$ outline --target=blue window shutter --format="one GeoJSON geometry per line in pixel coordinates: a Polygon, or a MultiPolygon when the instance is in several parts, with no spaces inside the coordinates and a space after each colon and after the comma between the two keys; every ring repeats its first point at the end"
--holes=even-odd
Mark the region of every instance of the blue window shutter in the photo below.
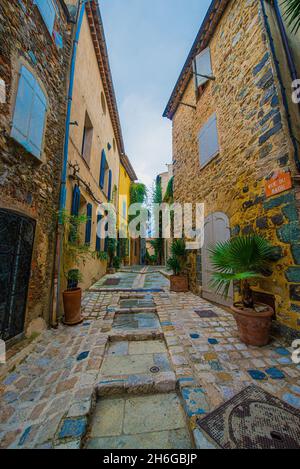
{"type": "Polygon", "coordinates": [[[104,250],[107,254],[108,251],[108,245],[109,239],[106,237],[105,239],[104,250]]]}
{"type": "Polygon", "coordinates": [[[98,236],[98,227],[100,220],[101,222],[102,216],[103,215],[99,214],[97,216],[97,223],[96,240],[96,251],[99,252],[101,251],[101,237],[98,236]]]}
{"type": "Polygon", "coordinates": [[[56,14],[54,5],[52,0],[34,0],[34,4],[36,4],[45,23],[50,34],[52,35],[53,31],[56,14]]]}
{"type": "Polygon", "coordinates": [[[35,79],[29,71],[23,66],[21,68],[15,106],[13,120],[11,135],[14,138],[25,147],[29,146],[28,145],[28,140],[30,120],[30,115],[34,94],[35,83],[35,79]]]}
{"type": "Polygon", "coordinates": [[[43,136],[45,124],[45,119],[47,108],[47,104],[46,99],[40,87],[36,81],[35,86],[35,91],[32,106],[30,121],[29,135],[28,137],[29,143],[32,149],[32,153],[37,157],[41,157],[42,149],[43,136]]]}
{"type": "Polygon", "coordinates": [[[73,190],[72,206],[71,211],[71,213],[72,216],[77,216],[79,215],[80,201],[80,190],[78,186],[76,184],[73,190]]]}
{"type": "Polygon", "coordinates": [[[12,125],[11,136],[16,140],[29,152],[39,158],[41,157],[43,136],[45,124],[45,119],[47,108],[47,101],[36,79],[26,67],[22,66],[20,71],[20,75],[12,125]]]}
{"type": "Polygon", "coordinates": [[[209,120],[202,128],[199,134],[199,142],[200,162],[201,166],[203,166],[219,153],[219,143],[217,123],[217,118],[215,113],[209,120]]]}
{"type": "Polygon", "coordinates": [[[102,190],[104,189],[105,179],[106,160],[106,155],[104,150],[103,149],[101,158],[100,173],[100,179],[99,183],[100,187],[102,190]]]}
{"type": "Polygon", "coordinates": [[[108,201],[111,201],[112,191],[112,172],[113,171],[109,170],[109,174],[108,189],[108,201]]]}
{"type": "Polygon", "coordinates": [[[91,242],[91,238],[92,222],[92,214],[93,208],[92,204],[88,204],[87,207],[87,220],[86,227],[85,242],[88,246],[91,242]]]}

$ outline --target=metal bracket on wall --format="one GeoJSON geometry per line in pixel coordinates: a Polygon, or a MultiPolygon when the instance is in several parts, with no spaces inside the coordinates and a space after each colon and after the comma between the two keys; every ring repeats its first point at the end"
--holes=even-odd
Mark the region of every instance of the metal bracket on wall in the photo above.
{"type": "Polygon", "coordinates": [[[203,75],[195,72],[193,72],[194,76],[209,79],[207,80],[215,81],[216,79],[216,77],[214,76],[203,75]]]}
{"type": "Polygon", "coordinates": [[[195,110],[197,110],[197,107],[193,105],[187,103],[181,102],[179,102],[179,105],[183,105],[187,107],[191,108],[195,110]]]}

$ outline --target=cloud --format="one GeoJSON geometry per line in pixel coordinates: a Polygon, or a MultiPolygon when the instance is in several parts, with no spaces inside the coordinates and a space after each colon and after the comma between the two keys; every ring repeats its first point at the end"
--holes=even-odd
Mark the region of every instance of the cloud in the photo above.
{"type": "Polygon", "coordinates": [[[149,97],[134,93],[126,96],[120,104],[120,112],[126,144],[126,151],[135,169],[140,180],[150,187],[158,174],[162,172],[166,171],[166,165],[172,161],[172,133],[171,122],[161,116],[162,111],[160,102],[156,102],[149,97]]]}

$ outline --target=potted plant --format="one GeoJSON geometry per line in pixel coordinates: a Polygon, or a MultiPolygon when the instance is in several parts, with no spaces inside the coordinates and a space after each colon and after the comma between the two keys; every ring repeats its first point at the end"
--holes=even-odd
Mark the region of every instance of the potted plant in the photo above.
{"type": "Polygon", "coordinates": [[[116,256],[117,242],[117,240],[113,238],[107,238],[107,246],[108,262],[108,266],[107,273],[109,274],[113,274],[116,272],[116,268],[114,264],[114,260],[116,256]]]}
{"type": "Polygon", "coordinates": [[[170,290],[174,292],[186,292],[189,290],[188,285],[188,278],[184,273],[186,265],[187,259],[186,245],[184,240],[178,239],[174,240],[171,246],[171,257],[168,259],[167,264],[168,268],[173,271],[173,275],[170,276],[170,290]]]}
{"type": "Polygon", "coordinates": [[[62,262],[63,273],[67,283],[67,288],[63,293],[64,315],[64,323],[67,325],[73,326],[81,323],[83,320],[81,316],[81,311],[82,289],[78,285],[82,280],[82,276],[80,271],[77,267],[80,262],[85,262],[87,256],[92,256],[89,246],[81,242],[80,230],[80,226],[86,224],[87,218],[86,216],[73,216],[64,211],[62,215],[61,215],[64,227],[63,264],[62,262]]]}
{"type": "Polygon", "coordinates": [[[237,237],[223,243],[218,243],[211,251],[211,260],[214,271],[212,285],[217,292],[227,297],[232,282],[239,282],[242,300],[231,307],[236,320],[240,338],[245,344],[255,346],[264,346],[269,343],[272,320],[274,313],[273,309],[269,305],[254,303],[253,292],[250,285],[251,280],[263,277],[270,272],[270,264],[274,253],[274,249],[266,239],[257,235],[237,237]]]}

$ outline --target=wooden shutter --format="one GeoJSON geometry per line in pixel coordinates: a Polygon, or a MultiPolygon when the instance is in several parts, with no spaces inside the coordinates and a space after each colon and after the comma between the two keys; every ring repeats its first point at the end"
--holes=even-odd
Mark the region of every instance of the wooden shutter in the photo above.
{"type": "Polygon", "coordinates": [[[196,79],[197,87],[204,85],[208,80],[208,78],[202,77],[197,75],[213,76],[211,61],[210,49],[209,47],[205,49],[195,57],[195,65],[196,79]]]}
{"type": "Polygon", "coordinates": [[[100,187],[103,191],[104,188],[105,180],[106,160],[106,155],[104,150],[103,149],[101,158],[100,173],[100,179],[99,183],[100,187]]]}
{"type": "Polygon", "coordinates": [[[112,172],[113,171],[109,170],[109,174],[108,187],[108,199],[109,203],[111,201],[112,191],[112,172]]]}
{"type": "Polygon", "coordinates": [[[42,152],[42,147],[46,113],[47,109],[47,102],[44,94],[36,79],[26,67],[22,66],[21,68],[12,125],[11,136],[19,142],[27,151],[40,159],[42,152]]]}
{"type": "Polygon", "coordinates": [[[35,83],[35,79],[31,73],[26,69],[23,65],[21,68],[15,106],[12,127],[11,136],[14,138],[27,149],[30,151],[28,140],[30,120],[30,116],[31,110],[34,94],[35,83]]]}
{"type": "Polygon", "coordinates": [[[56,14],[54,5],[52,1],[53,0],[34,0],[34,4],[36,4],[45,23],[50,34],[52,35],[53,31],[56,14]]]}
{"type": "Polygon", "coordinates": [[[215,113],[209,120],[202,128],[199,134],[199,141],[200,163],[202,167],[211,160],[215,156],[219,153],[219,144],[217,124],[217,118],[215,113]]]}
{"type": "Polygon", "coordinates": [[[77,216],[79,215],[80,201],[80,190],[78,186],[76,184],[73,190],[72,206],[71,211],[71,213],[72,216],[77,216]]]}
{"type": "Polygon", "coordinates": [[[91,240],[92,220],[92,214],[93,208],[92,204],[87,204],[87,221],[86,226],[85,243],[90,246],[91,240]]]}
{"type": "Polygon", "coordinates": [[[44,135],[45,120],[47,108],[47,104],[46,99],[38,83],[36,81],[35,85],[34,94],[31,113],[30,119],[30,123],[28,139],[32,150],[30,151],[37,157],[41,157],[42,151],[43,133],[44,135]]]}

